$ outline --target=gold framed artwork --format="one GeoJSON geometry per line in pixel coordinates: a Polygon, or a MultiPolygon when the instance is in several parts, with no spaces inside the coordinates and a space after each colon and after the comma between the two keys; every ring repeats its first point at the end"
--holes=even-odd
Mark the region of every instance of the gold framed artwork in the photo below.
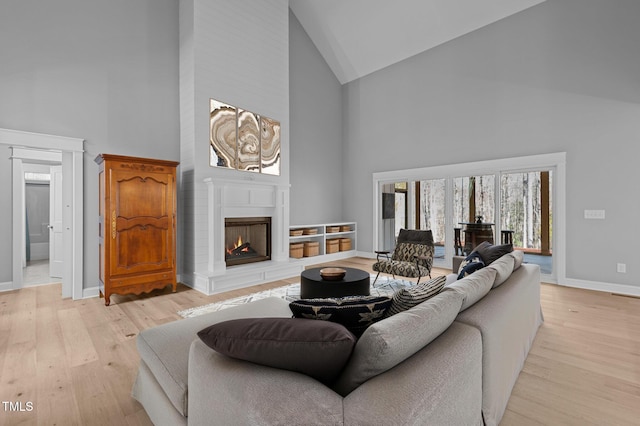
{"type": "Polygon", "coordinates": [[[215,167],[227,168],[250,172],[274,175],[280,175],[281,146],[280,133],[280,123],[276,120],[210,98],[210,148],[210,166],[215,167]]]}

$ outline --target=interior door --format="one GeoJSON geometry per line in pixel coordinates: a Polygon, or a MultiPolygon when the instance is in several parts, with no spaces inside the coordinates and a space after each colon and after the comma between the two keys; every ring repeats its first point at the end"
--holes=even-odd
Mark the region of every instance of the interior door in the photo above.
{"type": "Polygon", "coordinates": [[[50,232],[49,245],[49,259],[50,277],[58,278],[62,278],[63,272],[63,263],[64,255],[63,248],[62,201],[62,166],[51,166],[50,195],[50,223],[49,228],[50,232]]]}

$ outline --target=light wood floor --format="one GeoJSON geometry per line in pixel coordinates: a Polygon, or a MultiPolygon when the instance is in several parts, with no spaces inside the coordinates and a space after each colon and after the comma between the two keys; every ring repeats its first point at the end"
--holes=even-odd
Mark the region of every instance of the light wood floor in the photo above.
{"type": "MultiPolygon", "coordinates": [[[[105,307],[102,299],[97,298],[78,301],[62,300],[60,284],[27,288],[0,294],[0,401],[23,402],[22,408],[27,410],[26,401],[33,404],[33,411],[5,412],[5,404],[0,405],[0,425],[147,425],[151,423],[142,407],[129,396],[139,359],[134,340],[140,330],[178,319],[176,311],[299,281],[295,278],[207,297],[182,285],[176,294],[166,290],[140,296],[112,296],[111,306],[105,307]]],[[[545,319],[511,397],[502,425],[640,425],[640,299],[544,284],[542,288],[542,303],[545,319]]],[[[370,270],[372,260],[355,258],[339,264],[370,270]]],[[[434,275],[447,274],[448,270],[436,270],[434,275]]]]}

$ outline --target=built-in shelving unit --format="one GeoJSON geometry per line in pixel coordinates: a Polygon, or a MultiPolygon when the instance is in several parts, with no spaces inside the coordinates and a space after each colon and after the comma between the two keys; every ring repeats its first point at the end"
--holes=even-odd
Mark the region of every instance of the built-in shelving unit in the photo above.
{"type": "Polygon", "coordinates": [[[305,256],[294,259],[307,263],[319,263],[341,259],[356,256],[356,244],[357,226],[356,222],[340,222],[336,223],[303,225],[289,226],[290,233],[289,240],[290,244],[318,243],[317,254],[310,256],[305,256]],[[327,241],[332,242],[338,246],[338,251],[334,252],[328,252],[327,241]]]}

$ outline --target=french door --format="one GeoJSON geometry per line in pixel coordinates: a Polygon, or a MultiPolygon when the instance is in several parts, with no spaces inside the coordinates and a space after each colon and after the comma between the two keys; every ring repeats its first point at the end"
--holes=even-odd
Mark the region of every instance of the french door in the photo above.
{"type": "MultiPolygon", "coordinates": [[[[402,179],[402,186],[407,190],[400,196],[395,193],[396,201],[402,198],[401,206],[402,214],[383,228],[388,230],[384,237],[377,240],[379,249],[393,249],[393,238],[399,227],[432,230],[435,246],[434,265],[450,269],[454,252],[454,236],[456,227],[463,230],[466,223],[481,221],[493,230],[494,243],[512,242],[516,249],[524,251],[526,262],[539,264],[543,275],[549,281],[556,282],[555,261],[553,257],[553,210],[554,167],[532,169],[500,170],[489,172],[422,179],[417,175],[412,179],[402,179]]],[[[388,189],[398,187],[400,182],[384,185],[388,189]]]]}

